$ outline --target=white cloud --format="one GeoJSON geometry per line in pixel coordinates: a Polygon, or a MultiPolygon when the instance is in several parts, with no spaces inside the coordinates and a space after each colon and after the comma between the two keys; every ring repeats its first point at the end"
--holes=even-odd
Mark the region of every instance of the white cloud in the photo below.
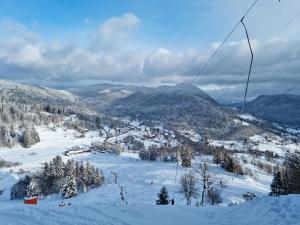
{"type": "MultiPolygon", "coordinates": [[[[131,39],[131,35],[141,22],[135,15],[129,13],[121,16],[111,18],[103,22],[96,31],[91,32],[87,48],[70,43],[58,43],[44,42],[35,34],[19,23],[11,22],[2,27],[0,42],[0,78],[34,82],[39,83],[63,86],[68,86],[89,81],[97,82],[108,81],[149,84],[176,83],[190,81],[203,65],[220,43],[214,42],[205,52],[200,52],[195,49],[189,49],[179,52],[164,48],[157,48],[146,54],[142,49],[134,51],[128,46],[131,39]]],[[[254,51],[254,59],[253,70],[249,92],[250,98],[259,94],[280,93],[296,82],[300,82],[300,40],[294,40],[287,38],[272,38],[267,41],[251,40],[254,51]]],[[[219,53],[210,63],[205,70],[196,80],[196,84],[201,86],[211,94],[219,99],[241,99],[250,59],[248,45],[246,40],[228,42],[219,53]]]]}
{"type": "Polygon", "coordinates": [[[124,47],[125,47],[129,37],[137,28],[141,22],[140,19],[131,13],[126,13],[119,17],[113,17],[107,20],[101,24],[99,28],[90,34],[89,37],[91,42],[90,45],[90,49],[94,51],[112,51],[119,50],[124,47]]]}

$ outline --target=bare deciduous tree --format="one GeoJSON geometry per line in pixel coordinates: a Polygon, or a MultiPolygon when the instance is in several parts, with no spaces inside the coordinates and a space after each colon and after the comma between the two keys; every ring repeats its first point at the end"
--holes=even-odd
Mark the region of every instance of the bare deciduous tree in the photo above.
{"type": "Polygon", "coordinates": [[[205,192],[207,188],[207,183],[209,180],[210,176],[208,172],[208,166],[206,162],[205,162],[200,165],[199,169],[194,170],[201,176],[202,187],[203,186],[201,197],[201,204],[203,207],[204,203],[204,198],[205,192]]]}
{"type": "Polygon", "coordinates": [[[180,192],[183,194],[187,201],[187,205],[191,205],[191,198],[193,197],[197,197],[198,195],[198,191],[196,177],[194,173],[192,172],[185,174],[181,177],[180,183],[181,185],[180,192]]]}

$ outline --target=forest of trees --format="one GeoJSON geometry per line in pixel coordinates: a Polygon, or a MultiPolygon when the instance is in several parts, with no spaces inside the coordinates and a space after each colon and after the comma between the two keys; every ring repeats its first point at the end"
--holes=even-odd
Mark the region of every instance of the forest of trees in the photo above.
{"type": "Polygon", "coordinates": [[[54,159],[49,162],[44,163],[42,170],[38,173],[31,176],[26,175],[23,179],[19,180],[16,184],[12,186],[11,191],[11,199],[22,199],[25,197],[33,197],[46,196],[50,194],[57,193],[61,193],[64,198],[70,198],[77,195],[78,193],[87,191],[91,188],[100,187],[104,182],[104,176],[102,171],[93,167],[89,162],[85,162],[87,163],[72,160],[68,160],[65,164],[60,156],[56,156],[54,159]]]}
{"type": "Polygon", "coordinates": [[[22,88],[15,86],[17,87],[4,88],[0,90],[0,147],[6,147],[11,148],[20,143],[24,147],[28,147],[40,141],[38,133],[35,128],[35,126],[54,124],[59,124],[71,129],[74,129],[82,133],[86,129],[96,129],[95,122],[95,116],[87,108],[83,107],[76,103],[46,95],[41,94],[39,89],[29,88],[22,88]],[[65,117],[70,115],[76,115],[79,120],[65,120],[65,117]]]}
{"type": "Polygon", "coordinates": [[[141,160],[152,161],[153,161],[176,162],[180,160],[181,160],[181,165],[184,167],[191,167],[191,161],[193,158],[193,151],[191,147],[187,145],[179,145],[174,147],[168,146],[164,146],[158,147],[153,145],[147,150],[143,150],[139,152],[139,156],[141,160]]]}
{"type": "Polygon", "coordinates": [[[218,150],[214,152],[213,159],[214,163],[221,166],[224,169],[229,172],[241,175],[245,174],[244,173],[240,164],[238,160],[233,158],[233,155],[227,151],[223,149],[218,149],[218,150]]]}
{"type": "Polygon", "coordinates": [[[272,184],[271,182],[271,191],[270,195],[275,196],[291,194],[300,194],[300,153],[288,153],[286,156],[282,166],[281,167],[277,166],[274,172],[272,184]]]}

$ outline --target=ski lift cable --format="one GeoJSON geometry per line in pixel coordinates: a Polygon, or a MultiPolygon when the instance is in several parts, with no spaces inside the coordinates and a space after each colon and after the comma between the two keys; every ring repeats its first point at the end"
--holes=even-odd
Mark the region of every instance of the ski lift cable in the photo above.
{"type": "MultiPolygon", "coordinates": [[[[300,14],[300,11],[298,11],[284,26],[276,35],[274,34],[273,38],[277,39],[281,37],[281,36],[290,26],[296,19],[300,14]]],[[[259,51],[257,55],[256,53],[256,62],[258,58],[260,58],[263,52],[264,51],[260,51],[260,53],[259,51]]],[[[243,73],[242,73],[237,77],[236,82],[240,80],[243,76],[243,73]]],[[[269,48],[269,47],[268,45],[265,49],[265,50],[269,48]]]]}
{"type": "Polygon", "coordinates": [[[242,111],[243,114],[244,111],[247,95],[249,82],[250,80],[251,73],[253,62],[254,55],[253,52],[251,45],[251,43],[249,37],[247,28],[243,20],[244,20],[244,16],[241,20],[241,22],[245,30],[246,35],[247,39],[250,52],[251,56],[251,59],[249,67],[248,76],[246,86],[244,97],[242,111]]]}
{"type": "Polygon", "coordinates": [[[283,28],[279,33],[278,32],[277,38],[281,36],[288,28],[296,19],[300,14],[300,11],[298,11],[295,16],[293,16],[283,28]]]}
{"type": "MultiPolygon", "coordinates": [[[[253,2],[243,15],[241,20],[240,19],[226,36],[224,39],[203,65],[199,71],[194,77],[191,81],[186,87],[183,91],[184,92],[191,86],[202,73],[206,68],[210,62],[218,53],[227,41],[239,26],[241,22],[242,19],[244,19],[254,7],[257,4],[258,0],[254,0],[253,2]]],[[[174,200],[175,191],[177,180],[179,163],[177,161],[176,172],[174,181],[173,200],[174,200]]]]}
{"type": "MultiPolygon", "coordinates": [[[[184,92],[191,86],[202,73],[206,68],[210,62],[217,54],[221,49],[227,41],[238,27],[239,27],[241,20],[239,20],[236,24],[221,43],[211,55],[208,59],[203,65],[199,71],[194,77],[191,81],[186,87],[184,90],[184,92]]],[[[259,0],[255,0],[243,15],[241,19],[246,18],[246,17],[256,4],[258,1],[259,0]]]]}

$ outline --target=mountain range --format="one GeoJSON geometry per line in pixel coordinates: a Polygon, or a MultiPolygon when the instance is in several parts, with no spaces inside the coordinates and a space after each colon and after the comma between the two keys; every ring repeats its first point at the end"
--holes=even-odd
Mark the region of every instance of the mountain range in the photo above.
{"type": "MultiPolygon", "coordinates": [[[[197,132],[203,135],[209,134],[214,135],[218,133],[228,134],[229,131],[221,132],[231,127],[238,130],[239,125],[235,122],[238,117],[238,111],[233,108],[221,105],[205,92],[196,86],[184,84],[180,84],[173,86],[166,85],[155,87],[136,86],[130,85],[98,84],[65,90],[58,90],[49,88],[30,85],[26,85],[0,80],[0,90],[2,96],[10,96],[8,100],[17,102],[28,101],[42,103],[62,105],[70,110],[80,112],[87,111],[91,114],[96,111],[115,117],[136,119],[142,122],[158,124],[161,123],[165,126],[172,126],[181,129],[191,128],[197,132]]],[[[294,95],[286,94],[284,95],[260,96],[250,102],[246,106],[246,111],[257,118],[287,126],[294,128],[300,127],[300,95],[294,95]]]]}

